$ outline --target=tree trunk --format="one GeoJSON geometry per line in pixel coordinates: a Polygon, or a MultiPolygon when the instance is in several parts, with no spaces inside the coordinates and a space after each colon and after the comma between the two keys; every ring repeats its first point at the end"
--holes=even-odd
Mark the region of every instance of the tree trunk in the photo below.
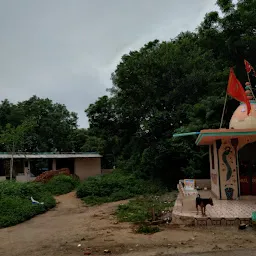
{"type": "Polygon", "coordinates": [[[11,158],[10,169],[10,180],[12,180],[13,176],[13,169],[14,157],[13,159],[14,153],[14,143],[13,141],[12,150],[11,158]]]}

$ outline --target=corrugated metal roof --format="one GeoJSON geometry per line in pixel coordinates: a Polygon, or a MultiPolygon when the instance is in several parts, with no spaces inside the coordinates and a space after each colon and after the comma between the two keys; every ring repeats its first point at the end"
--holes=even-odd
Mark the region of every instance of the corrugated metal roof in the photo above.
{"type": "MultiPolygon", "coordinates": [[[[15,153],[13,156],[13,158],[18,158],[16,159],[22,158],[33,159],[37,159],[60,158],[99,158],[103,157],[99,154],[97,153],[82,153],[84,152],[78,153],[60,153],[50,152],[32,153],[26,153],[18,152],[20,153],[15,153]]],[[[12,154],[10,153],[4,152],[0,152],[0,159],[7,159],[12,157],[12,154]]]]}

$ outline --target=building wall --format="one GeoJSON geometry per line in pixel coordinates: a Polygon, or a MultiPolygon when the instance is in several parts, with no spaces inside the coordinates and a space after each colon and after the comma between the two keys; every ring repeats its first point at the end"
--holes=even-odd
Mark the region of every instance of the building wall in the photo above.
{"type": "Polygon", "coordinates": [[[101,174],[101,158],[76,158],[75,161],[75,174],[82,180],[83,180],[89,177],[94,176],[101,174]]]}
{"type": "Polygon", "coordinates": [[[209,179],[196,179],[195,182],[195,187],[197,187],[197,186],[202,189],[207,188],[207,190],[211,190],[211,180],[209,179]]]}
{"type": "Polygon", "coordinates": [[[216,143],[215,141],[214,144],[209,146],[209,151],[210,169],[211,189],[211,190],[215,196],[219,199],[220,197],[219,180],[219,176],[218,159],[218,153],[216,143]]]}
{"type": "Polygon", "coordinates": [[[238,198],[238,189],[237,174],[238,170],[236,161],[237,157],[235,150],[231,144],[230,140],[222,140],[222,142],[221,147],[220,147],[218,152],[220,173],[221,195],[221,199],[234,199],[238,198]]]}
{"type": "Polygon", "coordinates": [[[16,176],[16,181],[21,182],[27,182],[32,181],[36,178],[35,177],[31,177],[27,175],[20,175],[16,176]]]}

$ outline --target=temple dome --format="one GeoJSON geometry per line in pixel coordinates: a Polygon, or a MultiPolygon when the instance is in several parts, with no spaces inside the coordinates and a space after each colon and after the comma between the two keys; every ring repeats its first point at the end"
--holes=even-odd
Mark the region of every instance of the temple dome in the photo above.
{"type": "Polygon", "coordinates": [[[251,92],[252,91],[251,88],[250,83],[246,83],[246,93],[247,97],[250,101],[251,109],[251,111],[248,116],[247,113],[247,109],[246,104],[242,103],[239,105],[233,114],[233,115],[230,121],[229,128],[232,129],[256,129],[256,101],[251,99],[253,98],[253,96],[251,92]]]}

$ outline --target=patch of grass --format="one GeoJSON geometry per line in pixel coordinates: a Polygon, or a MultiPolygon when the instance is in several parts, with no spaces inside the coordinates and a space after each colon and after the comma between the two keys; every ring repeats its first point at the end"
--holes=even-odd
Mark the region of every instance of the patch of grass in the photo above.
{"type": "Polygon", "coordinates": [[[164,194],[167,190],[160,183],[156,182],[142,180],[137,178],[133,175],[126,175],[118,171],[108,174],[95,177],[91,177],[82,183],[80,185],[77,190],[77,197],[82,199],[88,204],[92,205],[122,200],[126,199],[131,198],[138,195],[153,194],[164,194]]]}
{"type": "Polygon", "coordinates": [[[162,212],[162,211],[167,210],[172,206],[174,205],[174,198],[167,200],[157,196],[146,196],[131,200],[126,204],[120,204],[117,209],[116,214],[119,221],[124,222],[131,222],[135,223],[138,222],[142,222],[153,219],[152,218],[152,209],[154,209],[155,215],[156,216],[161,216],[162,212]]]}
{"type": "Polygon", "coordinates": [[[115,215],[116,213],[117,219],[121,222],[131,222],[139,225],[135,228],[136,233],[152,234],[160,231],[159,227],[150,225],[153,218],[153,211],[156,219],[161,220],[162,212],[170,209],[174,204],[176,196],[176,192],[170,192],[172,193],[165,194],[161,196],[141,196],[138,198],[130,200],[127,204],[120,204],[117,209],[115,215]]]}
{"type": "Polygon", "coordinates": [[[142,224],[141,226],[140,224],[136,230],[136,233],[151,234],[155,233],[160,231],[160,228],[157,226],[152,226],[144,225],[142,224]]]}
{"type": "Polygon", "coordinates": [[[79,181],[78,179],[71,176],[63,175],[59,175],[55,176],[48,182],[44,185],[47,191],[54,195],[60,195],[68,193],[72,191],[79,185],[79,181]]]}
{"type": "Polygon", "coordinates": [[[35,183],[21,183],[13,181],[5,181],[0,183],[0,228],[6,227],[18,224],[35,216],[36,215],[43,213],[52,208],[57,204],[51,193],[46,190],[43,184],[35,183]],[[31,196],[36,200],[40,202],[44,202],[44,205],[38,204],[32,204],[31,200],[31,196]]]}
{"type": "Polygon", "coordinates": [[[90,196],[89,196],[87,197],[82,198],[82,199],[86,204],[91,206],[95,205],[99,205],[105,203],[110,202],[109,198],[107,197],[90,196]]]}

